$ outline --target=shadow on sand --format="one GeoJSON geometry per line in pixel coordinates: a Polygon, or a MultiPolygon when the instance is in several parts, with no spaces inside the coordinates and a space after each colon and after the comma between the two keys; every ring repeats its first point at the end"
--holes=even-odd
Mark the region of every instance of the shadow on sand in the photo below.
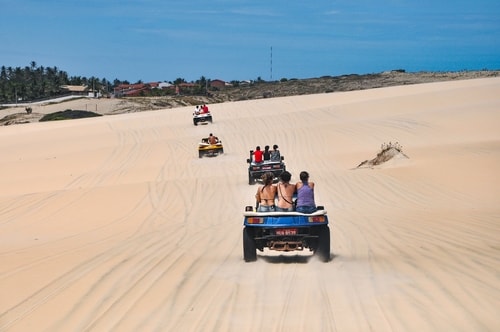
{"type": "MultiPolygon", "coordinates": [[[[258,255],[258,260],[263,260],[268,263],[277,264],[305,264],[313,260],[318,260],[320,259],[312,254],[310,255],[278,255],[274,256],[258,255]]],[[[336,255],[330,254],[329,262],[333,261],[336,255]]]]}

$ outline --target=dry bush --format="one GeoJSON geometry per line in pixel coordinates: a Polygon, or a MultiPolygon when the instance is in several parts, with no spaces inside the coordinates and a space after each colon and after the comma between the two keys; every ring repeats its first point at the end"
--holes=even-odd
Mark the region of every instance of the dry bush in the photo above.
{"type": "Polygon", "coordinates": [[[397,142],[394,143],[390,142],[388,143],[384,143],[381,145],[381,149],[379,153],[378,152],[376,157],[370,160],[366,160],[359,164],[356,168],[363,167],[371,167],[379,165],[384,163],[388,161],[398,155],[404,156],[406,158],[410,158],[405,154],[403,153],[402,146],[397,142]]]}

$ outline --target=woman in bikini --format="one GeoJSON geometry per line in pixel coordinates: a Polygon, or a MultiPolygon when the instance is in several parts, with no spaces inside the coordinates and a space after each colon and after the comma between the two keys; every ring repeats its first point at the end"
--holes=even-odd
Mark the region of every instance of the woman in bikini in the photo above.
{"type": "Polygon", "coordinates": [[[291,174],[287,171],[281,172],[280,179],[281,181],[277,185],[277,190],[278,200],[276,208],[276,211],[281,212],[293,212],[293,196],[296,190],[296,186],[289,183],[291,178],[291,174]]]}
{"type": "Polygon", "coordinates": [[[275,212],[275,199],[277,188],[273,183],[274,177],[272,173],[268,172],[263,174],[262,178],[264,185],[259,187],[255,196],[257,205],[257,212],[275,212]]]}

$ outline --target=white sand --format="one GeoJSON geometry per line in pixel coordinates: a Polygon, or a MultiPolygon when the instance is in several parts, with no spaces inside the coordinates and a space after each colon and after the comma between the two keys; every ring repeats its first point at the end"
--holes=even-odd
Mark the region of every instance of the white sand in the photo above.
{"type": "Polygon", "coordinates": [[[0,331],[447,331],[500,331],[500,78],[493,78],[388,88],[351,92],[280,98],[210,105],[215,123],[196,127],[192,125],[191,107],[46,123],[33,123],[0,128],[0,331]],[[246,158],[251,147],[278,144],[295,182],[301,170],[307,170],[316,184],[316,202],[328,208],[331,224],[332,261],[323,264],[308,252],[296,253],[259,252],[257,263],[244,263],[242,256],[242,216],[245,205],[251,205],[256,187],[247,185],[246,158]],[[360,162],[375,157],[382,143],[398,141],[410,159],[396,159],[373,169],[354,169],[360,162]],[[215,158],[197,158],[197,141],[211,132],[223,140],[225,154],[215,158]]]}

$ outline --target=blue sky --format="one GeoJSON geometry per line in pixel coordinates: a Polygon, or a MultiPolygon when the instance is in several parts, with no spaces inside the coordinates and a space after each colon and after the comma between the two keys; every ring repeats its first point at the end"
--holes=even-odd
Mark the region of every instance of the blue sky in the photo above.
{"type": "Polygon", "coordinates": [[[201,78],[230,80],[298,78],[307,78],[332,75],[376,73],[393,69],[404,69],[408,71],[449,71],[487,69],[500,69],[500,0],[313,0],[309,1],[279,0],[199,0],[181,1],[159,0],[85,0],[0,0],[0,65],[8,67],[24,67],[35,61],[38,66],[51,67],[55,66],[73,76],[80,76],[127,80],[131,82],[170,81],[181,78],[191,81],[201,78]]]}

